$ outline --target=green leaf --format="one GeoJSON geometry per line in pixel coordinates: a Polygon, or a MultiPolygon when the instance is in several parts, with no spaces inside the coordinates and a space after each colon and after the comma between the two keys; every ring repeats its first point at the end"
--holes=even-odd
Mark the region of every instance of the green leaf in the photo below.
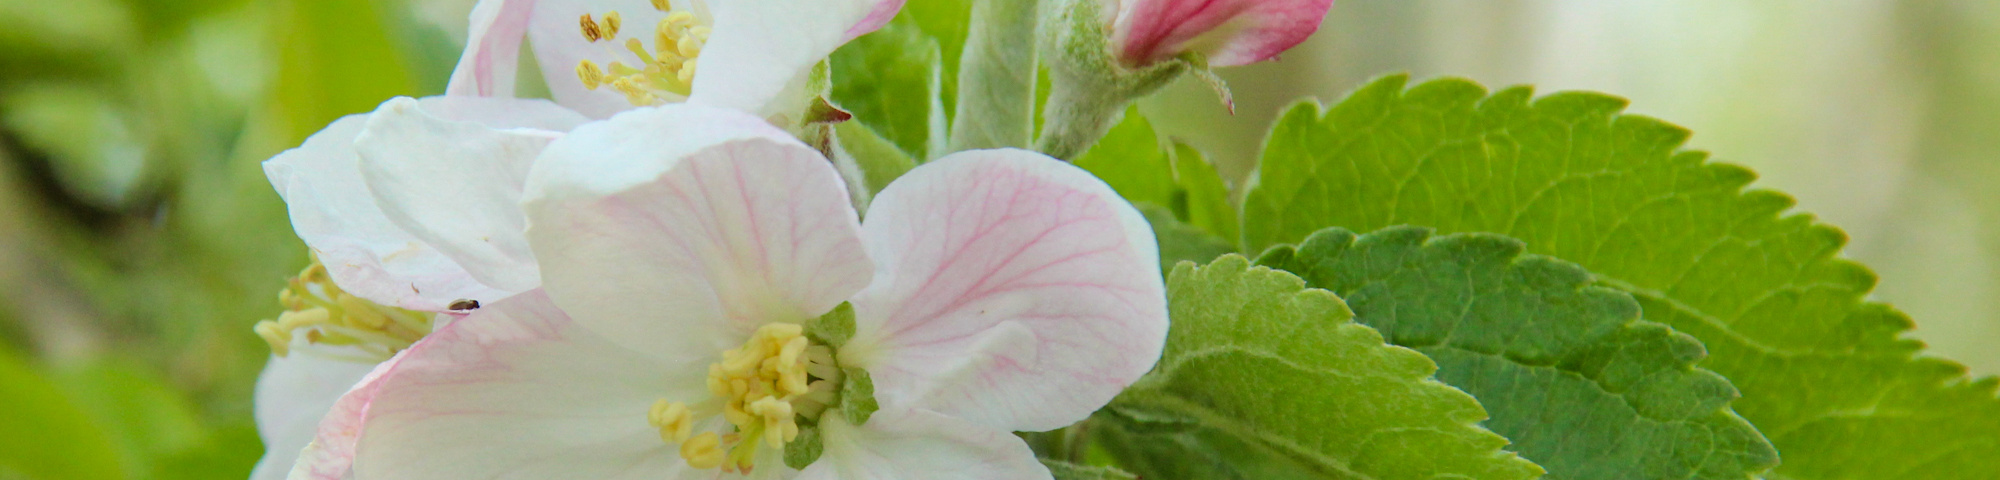
{"type": "Polygon", "coordinates": [[[1055,480],[1137,480],[1138,477],[1130,473],[1112,467],[1080,465],[1057,460],[1041,459],[1042,464],[1047,467],[1055,480]]]}
{"type": "Polygon", "coordinates": [[[1439,364],[1438,379],[1475,395],[1492,416],[1484,425],[1513,441],[1513,450],[1549,470],[1549,479],[1751,479],[1778,463],[1778,454],[1760,433],[1726,406],[1739,395],[1725,378],[1692,366],[1706,354],[1700,341],[1659,324],[1640,320],[1638,304],[1625,292],[1591,284],[1590,274],[1574,264],[1539,255],[1524,255],[1521,242],[1493,234],[1458,234],[1433,238],[1427,228],[1393,227],[1362,236],[1335,227],[1320,231],[1298,246],[1269,249],[1257,263],[1299,274],[1311,287],[1328,289],[1347,299],[1358,320],[1378,329],[1390,343],[1421,351],[1439,364]]]}
{"type": "Polygon", "coordinates": [[[854,115],[853,119],[889,140],[909,156],[919,159],[934,158],[942,147],[945,129],[944,108],[940,96],[942,80],[941,54],[936,40],[925,35],[908,15],[900,15],[882,29],[857,38],[843,46],[830,57],[832,84],[830,101],[854,115]]]}
{"type": "Polygon", "coordinates": [[[1224,254],[1237,253],[1232,244],[1173,218],[1173,214],[1164,207],[1144,203],[1135,205],[1151,225],[1159,248],[1159,259],[1163,273],[1170,271],[1178,262],[1186,261],[1206,263],[1224,254]]]}
{"type": "Polygon", "coordinates": [[[917,165],[910,156],[863,124],[851,121],[833,125],[833,133],[839,140],[840,151],[836,152],[835,162],[842,171],[842,176],[851,182],[858,180],[861,184],[849,186],[865,190],[869,199],[890,183],[917,165]]]}
{"type": "Polygon", "coordinates": [[[1253,250],[1300,240],[1320,228],[1335,226],[1366,231],[1399,224],[1427,225],[1445,233],[1491,231],[1521,239],[1533,253],[1571,260],[1590,270],[1599,282],[1634,294],[1648,318],[1701,339],[1711,354],[1702,366],[1728,377],[1745,395],[1732,406],[1770,438],[1785,459],[1772,476],[1793,479],[1879,478],[2000,479],[2000,412],[1994,393],[2000,379],[1967,379],[1963,366],[1920,355],[1922,344],[1901,338],[1911,322],[1892,307],[1863,300],[1875,278],[1866,268],[1838,257],[1845,235],[1804,215],[1786,214],[1792,199],[1772,191],[1744,190],[1755,176],[1741,167],[1711,162],[1703,152],[1682,150],[1688,131],[1650,118],[1621,114],[1623,99],[1589,93],[1560,93],[1533,100],[1530,88],[1511,88],[1491,95],[1472,82],[1447,78],[1404,89],[1405,77],[1393,76],[1372,83],[1324,113],[1311,103],[1294,107],[1277,123],[1266,142],[1255,186],[1245,202],[1244,246],[1253,250]]]}
{"type": "Polygon", "coordinates": [[[1223,239],[1233,247],[1238,231],[1236,209],[1230,204],[1227,187],[1215,169],[1198,150],[1177,142],[1170,151],[1166,148],[1151,124],[1134,106],[1127,109],[1122,120],[1097,143],[1076,158],[1072,163],[1103,180],[1124,198],[1136,204],[1147,203],[1169,208],[1173,217],[1223,239]]]}
{"type": "Polygon", "coordinates": [[[1178,189],[1173,165],[1150,123],[1133,107],[1128,109],[1123,120],[1112,128],[1099,142],[1073,160],[1073,164],[1097,176],[1129,201],[1136,203],[1143,202],[1170,207],[1178,189]]]}
{"type": "Polygon", "coordinates": [[[1351,314],[1339,298],[1324,290],[1307,289],[1300,279],[1285,272],[1252,266],[1241,256],[1227,255],[1204,267],[1183,262],[1169,275],[1168,286],[1172,322],[1163,356],[1155,370],[1113,401],[1117,408],[1198,419],[1202,425],[1280,453],[1326,477],[1396,479],[1457,477],[1491,479],[1533,478],[1542,472],[1531,463],[1501,449],[1507,440],[1475,425],[1487,415],[1470,395],[1431,379],[1436,365],[1417,352],[1385,344],[1375,330],[1350,321],[1351,314]]]}
{"type": "Polygon", "coordinates": [[[926,35],[934,39],[940,47],[942,68],[941,97],[944,103],[943,111],[948,115],[955,111],[956,106],[958,78],[957,73],[969,31],[972,0],[926,0],[905,3],[899,15],[910,17],[926,35]]]}
{"type": "Polygon", "coordinates": [[[10,471],[34,479],[69,479],[84,480],[125,478],[117,448],[105,431],[82,409],[72,404],[56,385],[39,375],[10,352],[0,349],[0,403],[6,410],[5,421],[0,421],[0,477],[11,478],[10,471]]]}
{"type": "Polygon", "coordinates": [[[1216,169],[1199,150],[1183,143],[1175,142],[1172,159],[1177,185],[1181,188],[1172,204],[1178,217],[1195,226],[1229,241],[1233,245],[1240,235],[1238,214],[1230,199],[1230,194],[1226,184],[1216,169]]]}

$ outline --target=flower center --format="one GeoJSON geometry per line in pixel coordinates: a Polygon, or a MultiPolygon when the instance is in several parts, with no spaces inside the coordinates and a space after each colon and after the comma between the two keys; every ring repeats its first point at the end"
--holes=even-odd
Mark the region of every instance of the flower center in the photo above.
{"type": "Polygon", "coordinates": [[[287,310],[275,320],[259,321],[252,330],[267,341],[275,354],[281,357],[287,356],[293,339],[302,334],[311,344],[346,346],[354,347],[370,357],[359,361],[381,361],[408,347],[432,330],[433,317],[425,313],[380,305],[346,293],[332,282],[323,265],[315,257],[278,295],[279,302],[287,310]]]}
{"type": "MultiPolygon", "coordinates": [[[[654,47],[650,52],[639,38],[627,38],[622,46],[639,59],[636,67],[612,60],[605,68],[588,59],[580,61],[576,68],[577,75],[585,87],[592,90],[607,85],[626,96],[628,102],[638,106],[656,105],[685,98],[690,92],[697,65],[697,58],[710,33],[710,29],[693,12],[673,10],[666,0],[652,0],[652,7],[669,14],[657,24],[654,33],[654,47]]],[[[587,13],[579,19],[581,33],[588,42],[614,42],[622,24],[622,18],[617,11],[609,11],[600,22],[587,13]]]]}
{"type": "Polygon", "coordinates": [[[725,434],[714,432],[693,433],[693,412],[686,403],[658,400],[649,414],[649,422],[660,430],[661,438],[669,443],[678,443],[681,456],[693,467],[743,473],[751,471],[759,444],[781,451],[800,434],[797,416],[813,422],[837,399],[841,378],[831,347],[814,344],[804,333],[801,324],[773,323],[761,326],[741,348],[723,351],[721,361],[709,366],[708,390],[724,402],[723,415],[735,431],[725,434]]]}

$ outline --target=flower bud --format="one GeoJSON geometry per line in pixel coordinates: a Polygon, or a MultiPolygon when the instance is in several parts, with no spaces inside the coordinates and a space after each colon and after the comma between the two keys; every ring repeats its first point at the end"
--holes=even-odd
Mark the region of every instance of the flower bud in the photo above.
{"type": "Polygon", "coordinates": [[[1105,11],[1115,13],[1106,25],[1111,33],[1113,51],[1123,65],[1139,67],[1196,53],[1213,66],[1238,66],[1267,60],[1302,42],[1317,30],[1333,0],[1098,0],[1106,4],[1105,11]]]}
{"type": "Polygon", "coordinates": [[[1099,139],[1119,118],[1127,103],[1159,89],[1183,73],[1191,71],[1214,88],[1227,104],[1230,96],[1220,79],[1208,71],[1209,66],[1235,66],[1266,60],[1299,43],[1316,31],[1332,0],[1056,0],[1043,22],[1046,33],[1041,48],[1050,68],[1051,88],[1037,149],[1056,158],[1071,158],[1099,139]]]}

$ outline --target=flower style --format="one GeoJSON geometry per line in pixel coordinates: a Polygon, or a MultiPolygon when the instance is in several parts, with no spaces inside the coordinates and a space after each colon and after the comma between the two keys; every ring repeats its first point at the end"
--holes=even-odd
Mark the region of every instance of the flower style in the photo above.
{"type": "Polygon", "coordinates": [[[553,97],[563,105],[598,119],[637,106],[689,101],[754,112],[782,126],[800,121],[814,94],[811,70],[842,43],[885,25],[900,8],[904,0],[767,0],[707,2],[700,0],[482,0],[473,10],[470,42],[453,76],[451,94],[498,96],[511,95],[520,41],[528,37],[553,97]]]}
{"type": "Polygon", "coordinates": [[[438,317],[540,286],[540,278],[524,234],[526,219],[518,208],[528,167],[544,145],[588,119],[546,101],[468,97],[393,98],[372,114],[348,116],[264,164],[268,178],[287,203],[296,232],[315,253],[315,261],[279,293],[286,312],[276,320],[260,322],[254,330],[270,342],[275,355],[257,384],[256,415],[268,451],[251,478],[282,478],[314,436],[321,419],[339,397],[378,364],[410,346],[432,330],[438,317]]]}
{"type": "Polygon", "coordinates": [[[374,395],[330,415],[321,435],[351,439],[345,453],[300,469],[343,470],[350,461],[356,478],[712,478],[723,474],[762,478],[1049,478],[1015,431],[1053,430],[1084,418],[1149,369],[1161,352],[1167,328],[1165,296],[1151,229],[1133,208],[1090,174],[1045,156],[1015,149],[961,152],[918,167],[884,189],[860,223],[832,166],[814,150],[752,115],[698,106],[676,105],[635,111],[582,127],[550,146],[528,178],[529,241],[542,265],[544,288],[488,305],[415,345],[365,385],[374,395]],[[792,457],[820,445],[817,462],[792,457]]]}
{"type": "Polygon", "coordinates": [[[1113,50],[1124,65],[1136,68],[1194,53],[1201,55],[1211,66],[1239,66],[1267,60],[1302,42],[1317,30],[1333,0],[1098,0],[1106,2],[1105,11],[1116,13],[1109,16],[1113,50]]]}

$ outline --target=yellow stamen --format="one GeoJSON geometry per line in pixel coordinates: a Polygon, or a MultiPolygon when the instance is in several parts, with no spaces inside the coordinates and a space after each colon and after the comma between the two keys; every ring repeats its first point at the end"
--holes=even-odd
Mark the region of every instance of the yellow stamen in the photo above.
{"type": "Polygon", "coordinates": [[[664,12],[671,11],[672,9],[669,0],[651,0],[651,4],[656,10],[664,12]]]}
{"type": "Polygon", "coordinates": [[[715,432],[704,432],[681,444],[679,450],[682,457],[692,467],[699,469],[709,469],[716,468],[722,465],[724,458],[724,452],[721,448],[721,440],[715,432]]]}
{"type": "Polygon", "coordinates": [[[615,38],[622,24],[622,18],[617,11],[608,11],[605,15],[602,25],[602,38],[607,39],[615,38]]]}
{"type": "Polygon", "coordinates": [[[691,410],[683,403],[669,401],[662,399],[655,403],[649,415],[649,419],[653,425],[659,429],[662,439],[670,443],[676,443],[685,442],[692,436],[693,418],[691,410]]]}
{"type": "Polygon", "coordinates": [[[607,38],[599,25],[590,14],[586,13],[580,17],[579,24],[583,37],[589,42],[593,43],[603,39],[607,38]]]}
{"type": "Polygon", "coordinates": [[[428,314],[379,305],[345,292],[332,282],[325,269],[316,259],[278,293],[279,304],[286,309],[274,320],[259,321],[252,331],[269,343],[274,353],[281,357],[288,356],[293,340],[302,335],[310,344],[353,346],[384,359],[409,346],[431,330],[432,320],[428,314]]]}
{"type": "MultiPolygon", "coordinates": [[[[707,389],[721,401],[696,405],[720,405],[720,413],[733,429],[731,433],[705,432],[693,435],[694,406],[662,399],[656,402],[648,414],[648,421],[660,430],[663,441],[680,444],[682,457],[695,468],[718,468],[725,472],[746,473],[752,470],[760,448],[782,449],[801,435],[800,418],[817,419],[837,397],[840,378],[830,347],[813,344],[800,324],[777,322],[761,326],[738,348],[727,350],[708,368],[707,389]]],[[[702,415],[713,415],[714,410],[707,410],[702,415]]]]}
{"type": "Polygon", "coordinates": [[[600,86],[604,80],[604,72],[593,62],[587,59],[580,61],[576,68],[577,74],[582,83],[587,89],[594,90],[600,86]]]}

